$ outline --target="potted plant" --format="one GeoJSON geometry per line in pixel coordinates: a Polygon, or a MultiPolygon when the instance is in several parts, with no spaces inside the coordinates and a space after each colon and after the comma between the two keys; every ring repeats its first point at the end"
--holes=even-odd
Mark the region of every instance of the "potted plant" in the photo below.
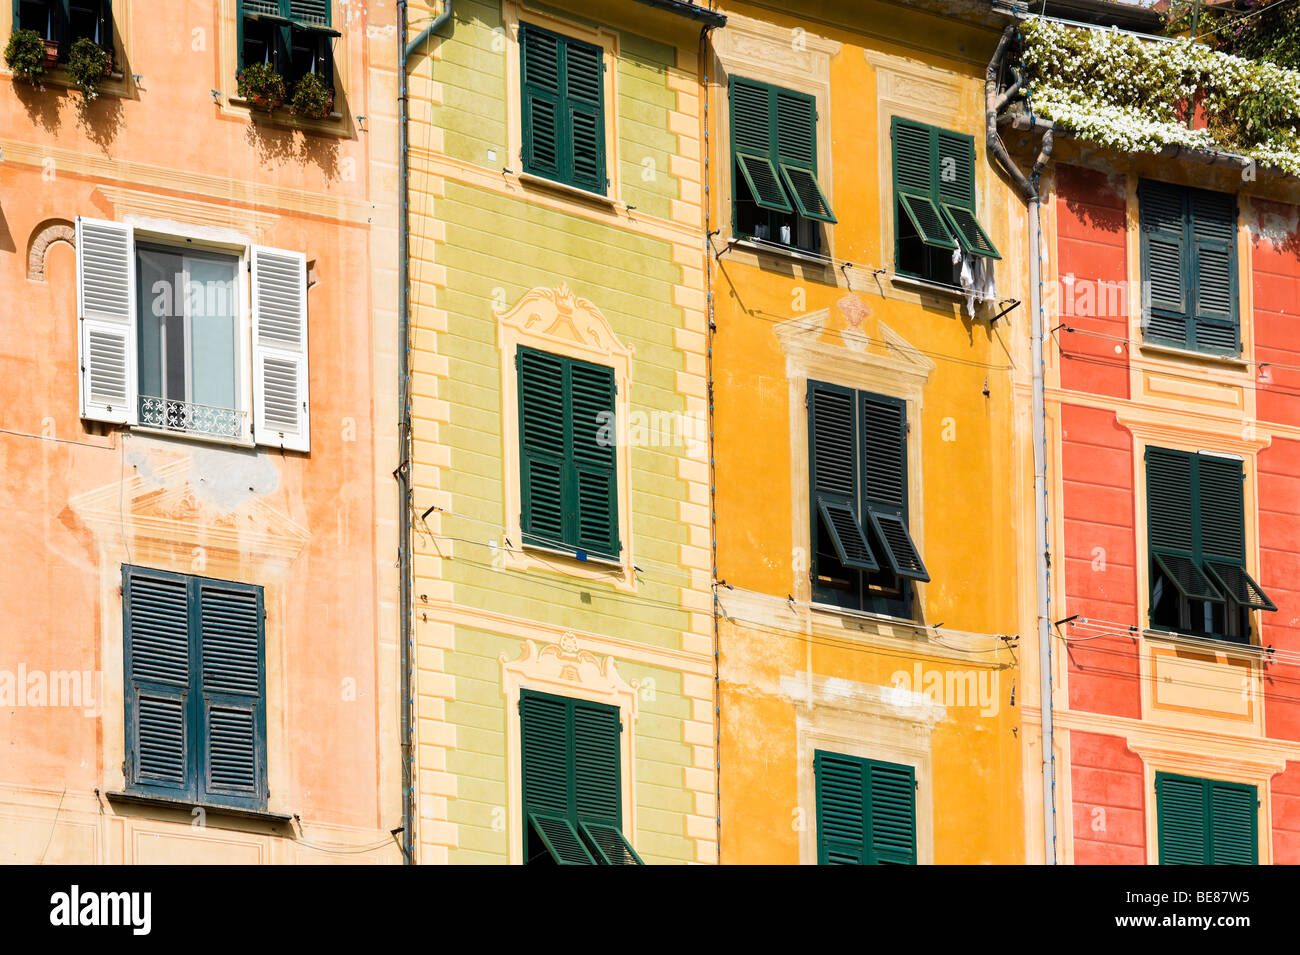
{"type": "Polygon", "coordinates": [[[255,108],[270,111],[283,104],[286,94],[285,79],[267,63],[254,63],[243,68],[237,75],[237,87],[239,96],[247,101],[255,108]]]}
{"type": "Polygon", "coordinates": [[[334,90],[328,87],[317,73],[307,73],[297,82],[290,104],[291,111],[296,115],[305,118],[318,120],[328,118],[333,108],[334,90]]]}
{"type": "Polygon", "coordinates": [[[90,101],[98,96],[98,85],[111,71],[111,55],[89,38],[83,37],[75,41],[71,48],[69,56],[68,70],[74,86],[90,101]]]}
{"type": "Polygon", "coordinates": [[[4,55],[6,64],[13,72],[15,76],[33,83],[38,82],[47,68],[46,43],[35,30],[21,29],[13,32],[5,48],[4,55]]]}

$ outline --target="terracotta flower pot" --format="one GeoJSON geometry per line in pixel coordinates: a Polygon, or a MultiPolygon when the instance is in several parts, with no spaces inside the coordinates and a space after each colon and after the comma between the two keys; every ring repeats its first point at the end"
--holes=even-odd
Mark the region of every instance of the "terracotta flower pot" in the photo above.
{"type": "Polygon", "coordinates": [[[59,56],[59,45],[57,40],[44,39],[45,53],[45,67],[52,68],[57,65],[59,56]]]}

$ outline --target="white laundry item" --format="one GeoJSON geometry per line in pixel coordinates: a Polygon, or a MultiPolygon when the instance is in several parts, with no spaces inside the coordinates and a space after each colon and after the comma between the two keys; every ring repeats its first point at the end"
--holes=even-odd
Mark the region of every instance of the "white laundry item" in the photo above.
{"type": "Polygon", "coordinates": [[[960,264],[959,281],[965,293],[965,302],[967,315],[974,318],[976,302],[995,301],[996,295],[992,264],[987,257],[966,254],[959,246],[953,253],[953,265],[960,264]]]}

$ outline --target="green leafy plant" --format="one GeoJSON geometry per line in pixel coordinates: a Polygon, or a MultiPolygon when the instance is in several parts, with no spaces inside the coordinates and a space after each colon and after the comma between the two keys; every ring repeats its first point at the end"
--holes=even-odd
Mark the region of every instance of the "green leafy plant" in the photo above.
{"type": "Polygon", "coordinates": [[[94,100],[99,94],[98,84],[110,73],[112,61],[111,55],[89,38],[83,37],[74,42],[69,53],[68,72],[75,88],[81,92],[87,100],[94,100]]]}
{"type": "Polygon", "coordinates": [[[13,32],[5,48],[4,55],[6,64],[16,76],[33,83],[39,82],[45,71],[46,50],[44,40],[37,31],[29,29],[21,29],[13,32]]]}
{"type": "Polygon", "coordinates": [[[307,72],[297,83],[290,104],[291,110],[295,115],[311,119],[326,119],[332,110],[334,95],[333,90],[326,85],[319,75],[307,72]]]}
{"type": "Polygon", "coordinates": [[[254,107],[267,110],[275,109],[284,103],[286,94],[286,86],[284,78],[270,66],[264,63],[254,63],[245,67],[237,75],[237,88],[239,96],[251,103],[254,107]]]}

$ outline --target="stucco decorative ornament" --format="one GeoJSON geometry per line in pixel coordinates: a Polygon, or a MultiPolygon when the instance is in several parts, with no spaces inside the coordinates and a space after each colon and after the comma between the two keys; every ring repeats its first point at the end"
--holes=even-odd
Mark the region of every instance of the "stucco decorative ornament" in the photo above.
{"type": "Polygon", "coordinates": [[[872,314],[871,307],[855,293],[851,293],[838,300],[837,307],[846,320],[847,326],[839,332],[845,346],[856,352],[865,352],[870,342],[861,325],[872,314]]]}
{"type": "Polygon", "coordinates": [[[535,640],[526,639],[519,657],[509,661],[504,653],[498,657],[503,670],[524,686],[560,693],[578,691],[587,698],[606,698],[612,703],[621,698],[635,709],[639,681],[625,682],[619,674],[613,655],[600,656],[582,647],[576,635],[568,630],[556,642],[544,644],[539,651],[535,640]]]}
{"type": "Polygon", "coordinates": [[[588,351],[594,355],[631,354],[633,350],[620,342],[607,319],[592,302],[575,294],[565,282],[554,288],[537,287],[526,292],[512,308],[496,313],[502,325],[514,327],[528,336],[556,341],[588,351]]]}

